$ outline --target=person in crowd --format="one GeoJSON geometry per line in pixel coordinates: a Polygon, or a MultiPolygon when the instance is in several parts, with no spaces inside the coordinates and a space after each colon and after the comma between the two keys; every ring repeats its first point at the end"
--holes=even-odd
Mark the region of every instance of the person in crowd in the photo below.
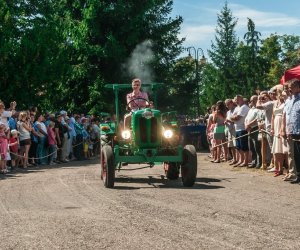
{"type": "Polygon", "coordinates": [[[99,118],[95,117],[97,118],[94,118],[92,122],[93,134],[94,135],[92,139],[93,143],[93,153],[96,157],[100,152],[100,131],[101,133],[100,129],[99,124],[100,126],[100,122],[99,118]]]}
{"type": "MultiPolygon", "coordinates": [[[[141,80],[137,78],[136,78],[132,80],[132,87],[133,91],[126,96],[127,102],[128,105],[132,112],[140,108],[144,108],[150,104],[148,100],[148,95],[146,92],[142,92],[141,89],[141,80]],[[141,99],[136,99],[138,98],[143,98],[141,99]]],[[[130,128],[131,118],[132,115],[131,112],[130,113],[125,115],[124,120],[124,129],[129,128],[130,128]]]]}
{"type": "Polygon", "coordinates": [[[207,121],[209,117],[209,116],[211,113],[211,107],[207,107],[206,112],[204,116],[204,120],[203,120],[205,125],[207,125],[207,121]]]}
{"type": "Polygon", "coordinates": [[[18,135],[19,137],[19,133],[16,129],[12,129],[14,130],[11,130],[11,135],[9,139],[9,148],[11,160],[11,169],[12,171],[18,168],[19,166],[20,159],[19,154],[19,140],[18,135]]]}
{"type": "Polygon", "coordinates": [[[281,133],[281,137],[286,139],[287,143],[288,159],[288,170],[286,176],[284,176],[283,180],[286,181],[293,181],[296,177],[297,175],[295,166],[294,155],[294,142],[291,137],[287,137],[286,130],[287,132],[286,122],[287,116],[288,118],[289,113],[287,113],[287,109],[288,111],[293,102],[293,96],[290,90],[290,86],[292,82],[291,80],[284,83],[284,90],[287,94],[287,98],[284,105],[282,120],[281,133]]]}
{"type": "Polygon", "coordinates": [[[5,132],[8,137],[10,136],[8,119],[12,117],[15,112],[16,105],[17,105],[15,101],[12,102],[11,101],[9,110],[5,110],[5,104],[0,99],[0,120],[5,126],[5,132]]]}
{"type": "Polygon", "coordinates": [[[82,160],[84,159],[83,148],[83,134],[84,128],[82,124],[80,122],[81,118],[80,115],[77,115],[73,118],[75,118],[75,122],[74,124],[76,135],[76,144],[75,144],[73,149],[74,151],[74,155],[77,160],[82,160]]]}
{"type": "Polygon", "coordinates": [[[273,111],[275,101],[273,99],[274,94],[273,93],[271,98],[267,91],[262,91],[259,96],[258,99],[256,106],[257,109],[264,110],[264,114],[265,120],[264,118],[263,126],[261,123],[261,128],[266,131],[265,135],[264,135],[266,138],[268,143],[267,144],[266,150],[267,154],[266,157],[267,165],[269,165],[269,167],[268,171],[271,172],[275,172],[275,168],[273,162],[274,161],[273,156],[271,153],[273,138],[272,134],[270,133],[271,127],[271,122],[273,111]]]}
{"type": "Polygon", "coordinates": [[[68,142],[69,143],[68,147],[69,149],[68,154],[69,152],[69,159],[72,160],[76,158],[74,156],[73,145],[76,141],[76,135],[75,124],[75,120],[74,115],[71,115],[69,120],[68,122],[68,126],[72,129],[69,132],[70,138],[68,142]]]}
{"type": "Polygon", "coordinates": [[[62,116],[58,111],[55,116],[55,128],[54,126],[55,136],[56,140],[58,149],[57,154],[57,161],[61,163],[65,163],[66,162],[63,158],[62,152],[62,148],[64,141],[64,128],[62,122],[62,116]]]}
{"type": "Polygon", "coordinates": [[[92,125],[89,124],[87,127],[87,131],[86,129],[87,134],[84,138],[84,154],[86,159],[90,159],[92,156],[93,143],[92,142],[91,137],[93,133],[93,130],[92,125]]]}
{"type": "Polygon", "coordinates": [[[29,164],[28,159],[28,155],[31,144],[31,131],[33,130],[30,122],[30,118],[25,110],[19,113],[19,119],[17,123],[17,128],[19,133],[20,143],[20,152],[21,156],[23,159],[23,167],[26,168],[27,168],[29,164]]]}
{"type": "Polygon", "coordinates": [[[210,156],[213,160],[211,161],[214,161],[216,154],[215,141],[213,137],[213,133],[215,125],[215,123],[213,121],[213,116],[217,106],[213,105],[211,107],[211,113],[207,121],[206,131],[207,139],[209,146],[211,154],[210,156]]]}
{"type": "Polygon", "coordinates": [[[287,143],[285,138],[281,137],[282,122],[282,118],[284,106],[285,98],[281,91],[277,89],[278,96],[278,100],[275,102],[273,112],[271,123],[271,131],[270,131],[274,138],[273,140],[272,151],[271,151],[274,156],[274,166],[276,170],[275,171],[274,177],[276,177],[283,174],[283,164],[285,157],[287,153],[287,143]]]}
{"type": "Polygon", "coordinates": [[[292,79],[289,88],[290,91],[293,96],[292,100],[288,106],[287,105],[286,114],[286,133],[287,137],[293,140],[294,148],[294,153],[295,169],[294,171],[296,178],[290,182],[293,184],[298,183],[300,183],[300,80],[296,79],[292,79]]]}
{"type": "Polygon", "coordinates": [[[30,134],[31,139],[31,143],[30,148],[28,154],[29,161],[29,165],[37,166],[38,159],[36,159],[37,155],[37,152],[39,133],[35,123],[35,112],[29,112],[30,116],[30,125],[32,128],[32,130],[30,134]]]}
{"type": "Polygon", "coordinates": [[[224,144],[225,140],[225,123],[227,110],[224,102],[219,100],[216,104],[216,110],[214,114],[213,115],[213,121],[216,125],[214,129],[213,138],[215,139],[216,147],[216,153],[215,158],[213,162],[216,163],[221,163],[222,146],[219,144],[223,144],[224,154],[224,158],[226,162],[228,159],[228,154],[227,143],[224,144]]]}
{"type": "Polygon", "coordinates": [[[10,130],[16,130],[17,128],[17,124],[18,112],[14,112],[10,118],[9,116],[8,123],[10,130]]]}
{"type": "Polygon", "coordinates": [[[231,121],[231,117],[233,114],[236,106],[232,99],[226,99],[225,102],[225,104],[228,110],[226,115],[225,126],[225,132],[228,143],[227,145],[229,153],[230,153],[232,158],[231,162],[229,162],[229,165],[233,165],[237,163],[238,162],[237,159],[235,147],[236,146],[235,139],[234,140],[235,136],[234,122],[231,121]]]}
{"type": "Polygon", "coordinates": [[[54,165],[56,164],[57,154],[57,145],[55,133],[54,131],[55,123],[54,121],[49,121],[49,124],[47,128],[47,134],[49,149],[49,157],[48,159],[49,165],[54,165]]]}
{"type": "Polygon", "coordinates": [[[231,115],[231,119],[234,123],[236,134],[236,148],[239,154],[239,162],[238,162],[232,166],[234,167],[238,167],[237,166],[243,167],[247,167],[248,165],[248,153],[249,149],[248,144],[248,137],[247,135],[248,133],[245,128],[245,119],[248,113],[249,109],[249,107],[244,103],[243,96],[238,94],[235,98],[238,106],[236,107],[232,116],[231,115]]]}
{"type": "Polygon", "coordinates": [[[258,97],[257,95],[253,95],[250,99],[250,109],[245,119],[245,128],[249,134],[249,143],[250,149],[252,153],[252,161],[250,166],[247,167],[251,168],[255,168],[253,167],[260,168],[262,163],[261,147],[261,143],[258,139],[259,130],[258,127],[258,121],[260,114],[260,110],[256,109],[256,105],[258,97]]]}
{"type": "Polygon", "coordinates": [[[43,115],[39,112],[37,112],[35,118],[35,126],[39,135],[38,138],[38,143],[36,153],[36,157],[39,164],[43,165],[47,165],[48,163],[47,155],[48,151],[48,138],[46,125],[44,123],[45,119],[43,115]]]}
{"type": "Polygon", "coordinates": [[[7,125],[0,121],[0,173],[4,174],[7,173],[6,162],[7,157],[8,143],[8,138],[6,134],[7,126],[7,125]]]}
{"type": "Polygon", "coordinates": [[[67,162],[69,161],[68,156],[68,141],[70,137],[69,131],[70,133],[71,129],[70,127],[69,127],[67,122],[68,122],[66,118],[67,118],[67,112],[63,110],[61,111],[60,112],[61,116],[61,120],[63,135],[62,145],[61,152],[61,156],[62,162],[67,162]]]}

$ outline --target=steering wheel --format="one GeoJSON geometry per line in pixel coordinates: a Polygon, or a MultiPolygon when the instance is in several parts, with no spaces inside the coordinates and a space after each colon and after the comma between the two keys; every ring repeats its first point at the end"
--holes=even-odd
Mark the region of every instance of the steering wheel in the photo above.
{"type": "Polygon", "coordinates": [[[127,108],[128,110],[132,110],[132,108],[130,108],[130,104],[133,102],[134,102],[136,106],[137,106],[139,110],[144,107],[140,107],[136,101],[137,100],[144,100],[146,102],[146,106],[149,106],[150,104],[150,103],[147,99],[140,97],[138,97],[133,99],[127,103],[127,108]]]}

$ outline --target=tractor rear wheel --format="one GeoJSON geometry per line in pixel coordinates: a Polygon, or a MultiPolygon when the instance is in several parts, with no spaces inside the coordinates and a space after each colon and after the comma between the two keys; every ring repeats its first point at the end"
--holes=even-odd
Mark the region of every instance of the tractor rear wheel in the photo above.
{"type": "Polygon", "coordinates": [[[195,148],[193,145],[186,145],[183,150],[183,161],[181,167],[181,174],[182,178],[183,186],[188,187],[192,187],[194,184],[196,180],[197,172],[197,156],[195,148]]]}
{"type": "Polygon", "coordinates": [[[173,162],[170,162],[166,163],[165,161],[164,165],[165,167],[165,171],[166,177],[170,180],[175,180],[179,178],[179,166],[178,168],[177,163],[173,162]]]}
{"type": "Polygon", "coordinates": [[[115,178],[115,174],[114,159],[112,147],[108,145],[106,145],[101,148],[101,178],[103,181],[105,187],[108,188],[113,188],[114,186],[115,178]]]}

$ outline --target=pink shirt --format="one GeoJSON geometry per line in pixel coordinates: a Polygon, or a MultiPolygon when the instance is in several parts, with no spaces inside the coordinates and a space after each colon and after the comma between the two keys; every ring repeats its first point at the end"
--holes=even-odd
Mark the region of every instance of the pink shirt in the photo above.
{"type": "Polygon", "coordinates": [[[55,145],[57,144],[55,138],[55,134],[53,128],[48,127],[47,131],[48,137],[48,144],[51,145],[55,145]]]}
{"type": "Polygon", "coordinates": [[[6,158],[8,147],[8,141],[6,136],[4,132],[1,132],[0,135],[0,160],[5,160],[6,158]]]}
{"type": "MultiPolygon", "coordinates": [[[[148,96],[146,92],[141,92],[141,91],[137,94],[136,94],[133,92],[127,94],[127,104],[132,100],[138,98],[142,98],[148,100],[148,96]]],[[[132,110],[136,110],[140,107],[141,108],[145,108],[147,103],[146,102],[145,100],[139,99],[130,103],[130,105],[129,105],[132,110]]]]}

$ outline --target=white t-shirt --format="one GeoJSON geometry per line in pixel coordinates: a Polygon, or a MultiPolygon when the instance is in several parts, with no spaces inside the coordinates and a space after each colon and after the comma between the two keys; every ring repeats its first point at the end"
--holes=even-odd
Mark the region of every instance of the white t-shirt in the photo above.
{"type": "MultiPolygon", "coordinates": [[[[47,134],[47,130],[46,125],[42,122],[40,122],[36,121],[36,125],[40,125],[40,128],[37,129],[40,129],[47,134]]],[[[44,137],[43,133],[42,136],[44,137]]]]}
{"type": "Polygon", "coordinates": [[[23,125],[25,123],[21,121],[18,121],[17,123],[17,127],[20,134],[19,133],[19,137],[20,141],[22,141],[26,139],[30,139],[30,132],[26,129],[25,129],[23,125]]]}
{"type": "MultiPolygon", "coordinates": [[[[249,123],[258,118],[259,110],[257,108],[253,107],[250,109],[249,110],[249,111],[245,119],[245,124],[249,123]]],[[[252,126],[252,128],[258,126],[257,120],[254,124],[252,124],[251,128],[252,126]]]]}
{"type": "Polygon", "coordinates": [[[8,119],[6,118],[10,118],[12,116],[12,112],[10,111],[4,111],[0,114],[1,120],[1,121],[5,126],[7,130],[9,128],[8,119]]]}
{"type": "Polygon", "coordinates": [[[240,120],[234,121],[235,131],[240,131],[245,130],[245,119],[247,115],[250,108],[246,105],[245,104],[241,106],[237,106],[234,111],[234,115],[237,115],[242,117],[239,119],[240,120]]]}
{"type": "MultiPolygon", "coordinates": [[[[234,111],[235,109],[231,110],[228,110],[226,115],[226,119],[231,120],[232,115],[233,117],[234,111]]],[[[233,132],[234,130],[234,123],[226,123],[227,128],[228,126],[229,131],[233,132]]]]}

